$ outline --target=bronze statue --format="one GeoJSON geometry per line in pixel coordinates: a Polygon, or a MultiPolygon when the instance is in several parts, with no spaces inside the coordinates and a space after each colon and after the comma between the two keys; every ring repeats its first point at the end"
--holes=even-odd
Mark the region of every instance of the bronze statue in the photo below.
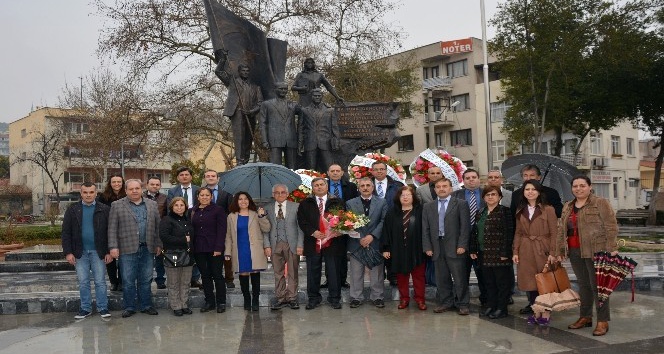
{"type": "Polygon", "coordinates": [[[291,169],[295,169],[295,163],[298,144],[297,126],[295,116],[301,112],[300,107],[294,102],[288,101],[286,97],[288,90],[287,84],[283,82],[277,82],[275,92],[277,97],[263,102],[260,107],[258,118],[259,129],[263,147],[270,150],[270,162],[282,165],[282,154],[285,160],[285,166],[291,169]]]}
{"type": "Polygon", "coordinates": [[[256,124],[256,115],[260,108],[263,98],[260,87],[249,81],[250,67],[241,63],[238,67],[238,75],[234,76],[228,73],[227,68],[227,57],[222,55],[214,72],[228,89],[228,95],[225,104],[223,115],[230,118],[232,125],[234,141],[236,162],[238,166],[248,163],[253,139],[253,134],[256,124]]]}
{"type": "Polygon", "coordinates": [[[323,95],[321,90],[316,88],[312,90],[312,105],[302,108],[302,114],[298,123],[298,146],[300,157],[304,153],[306,168],[320,171],[326,171],[328,166],[333,163],[333,151],[339,150],[340,136],[338,122],[334,109],[322,102],[323,95]]]}
{"type": "Polygon", "coordinates": [[[337,93],[335,89],[323,74],[317,71],[313,58],[307,58],[304,62],[304,67],[302,72],[298,73],[293,84],[291,89],[299,94],[299,103],[302,107],[306,107],[312,104],[312,93],[314,89],[320,89],[322,84],[336,99],[339,103],[343,103],[344,101],[337,93]]]}

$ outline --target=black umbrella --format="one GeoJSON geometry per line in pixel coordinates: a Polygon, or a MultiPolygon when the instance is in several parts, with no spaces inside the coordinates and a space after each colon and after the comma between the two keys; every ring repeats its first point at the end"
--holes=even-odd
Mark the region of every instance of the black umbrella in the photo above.
{"type": "Polygon", "coordinates": [[[503,162],[501,169],[502,174],[507,182],[518,186],[522,185],[523,181],[521,174],[521,170],[525,165],[532,164],[540,168],[542,175],[541,181],[543,185],[550,187],[558,191],[563,201],[568,201],[574,199],[571,189],[571,182],[573,177],[582,174],[577,168],[561,159],[554,156],[543,154],[523,154],[510,157],[503,162]]]}
{"type": "Polygon", "coordinates": [[[222,189],[230,193],[234,194],[240,191],[244,191],[250,194],[253,198],[266,200],[272,197],[272,187],[276,184],[283,184],[287,186],[290,191],[299,187],[301,180],[300,176],[293,171],[283,166],[270,163],[259,162],[257,163],[250,163],[236,167],[231,170],[224,173],[220,176],[220,185],[222,189]]]}

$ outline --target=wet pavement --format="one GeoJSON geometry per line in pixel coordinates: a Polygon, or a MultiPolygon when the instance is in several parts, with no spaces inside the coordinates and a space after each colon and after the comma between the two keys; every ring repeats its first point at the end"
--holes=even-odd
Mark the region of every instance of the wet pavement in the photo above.
{"type": "MultiPolygon", "coordinates": [[[[434,315],[432,302],[428,311],[419,311],[413,306],[406,310],[396,310],[396,302],[388,301],[385,308],[379,309],[367,303],[355,310],[345,304],[341,310],[335,310],[326,305],[310,311],[304,309],[272,311],[264,307],[254,314],[237,307],[229,308],[224,314],[194,312],[192,316],[174,317],[170,311],[161,310],[158,316],[138,314],[126,319],[120,318],[120,312],[114,312],[111,320],[103,320],[96,314],[83,320],[75,320],[72,313],[55,313],[0,316],[0,353],[196,353],[209,352],[232,353],[307,353],[334,352],[359,353],[664,353],[664,298],[661,291],[637,293],[635,303],[630,303],[630,292],[617,292],[612,295],[612,319],[609,333],[602,337],[592,337],[592,328],[570,331],[566,326],[576,320],[578,313],[576,309],[554,314],[551,327],[530,326],[526,323],[525,315],[513,315],[496,321],[478,316],[478,306],[473,306],[471,316],[460,316],[453,312],[434,315]]],[[[526,297],[518,297],[509,311],[514,314],[525,305],[526,297]]]]}

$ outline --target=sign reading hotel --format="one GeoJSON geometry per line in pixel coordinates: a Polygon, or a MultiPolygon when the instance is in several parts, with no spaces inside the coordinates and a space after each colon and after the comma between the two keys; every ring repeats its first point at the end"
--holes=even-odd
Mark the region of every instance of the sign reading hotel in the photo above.
{"type": "Polygon", "coordinates": [[[458,53],[473,52],[472,45],[472,38],[468,38],[464,39],[455,40],[451,41],[441,42],[441,46],[442,54],[445,55],[460,54],[458,53]]]}

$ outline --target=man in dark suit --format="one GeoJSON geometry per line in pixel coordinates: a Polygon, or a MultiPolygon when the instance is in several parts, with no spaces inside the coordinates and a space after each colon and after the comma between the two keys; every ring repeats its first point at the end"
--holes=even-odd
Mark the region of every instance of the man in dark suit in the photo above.
{"type": "MultiPolygon", "coordinates": [[[[231,204],[233,199],[233,195],[221,189],[218,184],[219,182],[219,175],[217,171],[212,169],[207,169],[204,174],[204,180],[206,184],[206,187],[212,190],[212,203],[213,203],[223,208],[225,213],[228,215],[229,213],[228,209],[231,204]]],[[[233,271],[232,266],[232,260],[228,260],[224,259],[224,276],[227,288],[235,288],[233,271]]],[[[198,271],[196,266],[193,268],[198,271]]]]}
{"type": "MultiPolygon", "coordinates": [[[[350,183],[344,176],[344,172],[340,164],[334,163],[328,167],[327,171],[329,191],[329,194],[334,195],[335,197],[343,199],[344,203],[359,196],[359,193],[357,187],[354,183],[350,183]]],[[[341,270],[342,287],[349,289],[350,285],[347,281],[348,269],[348,262],[342,262],[341,266],[341,270]]],[[[327,288],[327,281],[321,285],[321,288],[327,288]]]]}
{"type": "Polygon", "coordinates": [[[160,218],[156,202],[142,197],[141,181],[136,179],[130,179],[125,182],[125,187],[127,196],[112,203],[109,217],[108,236],[108,246],[112,257],[117,259],[122,256],[120,263],[121,271],[123,275],[123,318],[131,316],[136,313],[137,307],[144,313],[157,316],[158,312],[154,309],[150,287],[152,280],[155,254],[161,251],[162,243],[159,237],[159,228],[160,218]],[[138,293],[138,302],[136,299],[138,293]]]}
{"type": "Polygon", "coordinates": [[[288,305],[292,309],[300,309],[297,297],[299,259],[303,252],[304,235],[297,222],[298,203],[286,201],[289,193],[287,185],[278,184],[273,186],[272,191],[275,202],[265,205],[265,211],[271,226],[270,232],[264,234],[264,248],[266,257],[271,257],[275,279],[275,300],[271,306],[271,310],[278,310],[288,305]]]}
{"type": "Polygon", "coordinates": [[[298,150],[301,156],[303,155],[306,161],[306,168],[320,171],[324,171],[326,167],[332,164],[333,157],[332,151],[339,150],[340,136],[338,120],[333,108],[322,102],[323,93],[319,88],[312,90],[312,105],[302,108],[302,115],[299,119],[298,124],[298,150]]]}
{"type": "MultiPolygon", "coordinates": [[[[388,210],[392,208],[394,204],[394,197],[396,194],[398,189],[404,185],[401,182],[395,181],[387,175],[387,165],[383,162],[377,161],[372,164],[371,171],[373,178],[374,186],[374,190],[373,194],[380,198],[385,200],[387,204],[388,210]]],[[[396,286],[396,274],[391,269],[391,264],[390,260],[386,260],[385,264],[386,276],[391,286],[396,286]]]]}
{"type": "MultiPolygon", "coordinates": [[[[178,184],[169,189],[167,197],[167,205],[169,205],[174,197],[183,197],[187,202],[187,210],[191,209],[198,204],[196,197],[199,187],[192,184],[193,172],[189,167],[183,166],[176,169],[178,184]]],[[[191,287],[202,289],[202,284],[200,281],[200,272],[195,264],[192,271],[191,283],[191,287]]]]}
{"type": "MultiPolygon", "coordinates": [[[[349,253],[353,253],[361,247],[373,247],[378,253],[380,250],[380,241],[383,227],[383,223],[387,210],[387,204],[384,199],[378,198],[372,194],[374,188],[371,178],[365,177],[358,181],[361,196],[352,199],[346,202],[346,209],[352,211],[359,215],[365,214],[370,220],[367,225],[355,230],[357,234],[357,238],[353,237],[349,235],[347,248],[349,253]]],[[[350,271],[351,275],[350,290],[350,307],[354,308],[358,307],[362,304],[364,288],[365,265],[351,256],[350,259],[350,271]]],[[[383,298],[384,288],[384,266],[381,264],[369,270],[370,286],[371,288],[370,299],[376,307],[381,308],[385,307],[383,298]]]]}
{"type": "MultiPolygon", "coordinates": [[[[486,205],[484,201],[481,197],[481,193],[479,173],[476,170],[469,168],[462,175],[464,185],[462,189],[452,192],[451,197],[464,200],[468,203],[470,214],[470,221],[471,231],[475,227],[478,211],[482,210],[486,205]]],[[[471,269],[474,269],[478,283],[480,294],[479,299],[482,306],[487,301],[485,284],[482,278],[482,268],[481,268],[483,252],[478,250],[477,259],[472,259],[468,253],[466,258],[467,266],[466,270],[468,280],[470,276],[471,269]]]]}
{"type": "Polygon", "coordinates": [[[325,262],[329,294],[328,301],[334,309],[341,309],[341,281],[339,269],[339,263],[345,262],[346,252],[346,235],[332,231],[332,235],[337,235],[328,241],[328,245],[321,249],[320,244],[327,236],[321,229],[321,218],[324,213],[334,209],[345,209],[345,205],[342,199],[336,198],[328,193],[327,181],[323,178],[313,178],[312,183],[312,194],[301,202],[297,212],[298,224],[304,235],[303,248],[303,253],[306,257],[307,267],[307,290],[308,302],[305,309],[309,310],[318,307],[322,301],[322,297],[320,293],[322,262],[325,262]]]}
{"type": "MultiPolygon", "coordinates": [[[[161,193],[160,194],[161,184],[161,178],[154,176],[148,178],[146,190],[143,194],[143,197],[155,201],[157,205],[160,216],[162,218],[166,215],[168,208],[166,204],[167,200],[167,196],[161,193]]],[[[158,253],[155,257],[155,267],[156,277],[154,279],[158,289],[166,289],[166,284],[165,269],[163,263],[164,256],[158,253]]]]}
{"type": "MultiPolygon", "coordinates": [[[[554,207],[557,217],[560,218],[562,211],[562,207],[563,207],[560,195],[555,189],[542,185],[547,204],[548,204],[554,207]]],[[[533,164],[527,164],[521,170],[521,175],[524,182],[532,179],[540,181],[542,177],[539,167],[533,164]]],[[[519,188],[513,192],[510,207],[513,216],[515,214],[517,208],[523,197],[523,188],[519,188]]]]}
{"type": "Polygon", "coordinates": [[[277,97],[263,102],[260,107],[258,118],[258,124],[263,147],[270,150],[270,162],[275,164],[282,165],[282,164],[290,169],[295,169],[295,163],[298,145],[298,140],[296,120],[295,115],[300,113],[300,107],[294,102],[287,101],[288,85],[283,82],[277,82],[275,91],[277,97]],[[285,165],[282,161],[282,156],[285,161],[285,165]]]}
{"type": "Polygon", "coordinates": [[[469,315],[469,294],[466,273],[466,260],[470,236],[470,219],[467,201],[451,197],[452,188],[451,183],[447,178],[443,177],[434,184],[438,199],[426,204],[423,209],[422,223],[423,227],[423,249],[428,256],[432,257],[434,263],[439,301],[439,306],[434,309],[435,314],[452,310],[457,305],[459,315],[469,315]]]}

